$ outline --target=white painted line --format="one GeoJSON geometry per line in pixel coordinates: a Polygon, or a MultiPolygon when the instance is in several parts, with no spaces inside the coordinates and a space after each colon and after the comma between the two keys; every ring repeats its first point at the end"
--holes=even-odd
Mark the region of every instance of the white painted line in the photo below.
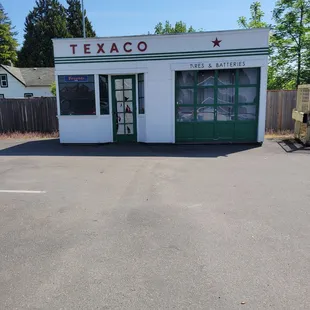
{"type": "Polygon", "coordinates": [[[20,190],[0,190],[0,193],[17,193],[32,194],[37,194],[46,193],[46,191],[36,191],[20,190]]]}

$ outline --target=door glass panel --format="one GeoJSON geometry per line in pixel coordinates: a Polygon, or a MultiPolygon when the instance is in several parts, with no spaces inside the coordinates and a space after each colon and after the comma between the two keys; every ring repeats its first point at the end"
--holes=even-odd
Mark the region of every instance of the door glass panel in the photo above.
{"type": "Polygon", "coordinates": [[[197,109],[197,121],[201,122],[210,121],[214,121],[214,107],[201,107],[197,109]]]}
{"type": "Polygon", "coordinates": [[[124,113],[118,113],[118,123],[124,123],[124,113]]]}
{"type": "Polygon", "coordinates": [[[124,99],[125,103],[127,101],[132,101],[133,97],[132,94],[132,90],[127,90],[125,91],[124,92],[124,99]]]}
{"type": "Polygon", "coordinates": [[[199,88],[198,91],[198,99],[197,104],[214,104],[214,89],[212,88],[199,88]]]}
{"type": "Polygon", "coordinates": [[[238,109],[238,120],[244,121],[251,120],[256,120],[256,106],[254,105],[247,105],[245,106],[239,106],[238,109]]]}
{"type": "Polygon", "coordinates": [[[235,88],[218,88],[218,94],[217,103],[220,104],[234,104],[235,102],[235,88]]]}
{"type": "Polygon", "coordinates": [[[123,95],[123,91],[116,91],[116,100],[119,101],[123,101],[124,100],[123,95]]]}
{"type": "Polygon", "coordinates": [[[115,82],[115,88],[116,90],[120,90],[123,89],[123,79],[116,79],[115,82]]]}
{"type": "Polygon", "coordinates": [[[239,72],[239,83],[240,85],[257,84],[258,78],[258,70],[255,68],[251,68],[249,69],[240,69],[239,72]]]}
{"type": "Polygon", "coordinates": [[[176,72],[176,84],[179,86],[193,86],[195,82],[195,73],[192,71],[180,71],[176,72]]]}
{"type": "Polygon", "coordinates": [[[178,89],[177,92],[177,96],[176,100],[177,104],[194,104],[194,89],[178,89]]]}
{"type": "Polygon", "coordinates": [[[219,86],[224,85],[233,85],[235,84],[235,80],[236,70],[219,70],[218,73],[218,84],[219,86]]]}
{"type": "Polygon", "coordinates": [[[133,123],[133,114],[131,113],[125,113],[125,123],[133,123]]]}
{"type": "Polygon", "coordinates": [[[124,89],[132,89],[132,79],[124,79],[124,89]]]}
{"type": "Polygon", "coordinates": [[[257,88],[255,87],[240,87],[239,90],[238,103],[256,103],[257,95],[257,88]]]}
{"type": "Polygon", "coordinates": [[[213,86],[215,81],[215,71],[211,70],[207,70],[205,71],[198,71],[198,86],[213,86]]]}
{"type": "Polygon", "coordinates": [[[117,112],[124,112],[124,103],[122,102],[117,102],[117,112]]]}
{"type": "Polygon", "coordinates": [[[125,103],[125,112],[128,113],[134,113],[132,112],[133,110],[133,106],[132,102],[130,103],[125,103]]]}
{"type": "Polygon", "coordinates": [[[217,121],[230,121],[234,120],[234,107],[232,106],[218,106],[217,111],[217,121]]]}
{"type": "Polygon", "coordinates": [[[180,122],[192,122],[194,119],[194,108],[192,107],[178,107],[177,112],[177,121],[180,122]]]}
{"type": "Polygon", "coordinates": [[[134,134],[134,129],[133,124],[126,124],[125,127],[125,133],[128,135],[134,134]]]}
{"type": "Polygon", "coordinates": [[[117,125],[117,135],[124,135],[125,131],[124,130],[124,125],[117,125]]]}

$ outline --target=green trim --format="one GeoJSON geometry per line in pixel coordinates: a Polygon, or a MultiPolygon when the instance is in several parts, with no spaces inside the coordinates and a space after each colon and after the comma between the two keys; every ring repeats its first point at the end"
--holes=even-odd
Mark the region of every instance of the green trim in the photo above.
{"type": "Polygon", "coordinates": [[[63,57],[55,57],[55,63],[58,64],[73,63],[114,62],[142,61],[171,59],[202,58],[229,57],[244,56],[269,55],[268,49],[264,48],[259,49],[221,50],[217,51],[189,52],[162,53],[146,54],[122,55],[93,56],[63,57]]]}

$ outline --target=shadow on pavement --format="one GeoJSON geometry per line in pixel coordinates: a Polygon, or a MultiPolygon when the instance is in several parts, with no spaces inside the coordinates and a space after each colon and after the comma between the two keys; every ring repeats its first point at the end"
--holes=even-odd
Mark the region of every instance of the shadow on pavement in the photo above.
{"type": "Polygon", "coordinates": [[[42,140],[22,142],[7,142],[6,140],[0,141],[0,156],[81,156],[136,157],[212,157],[227,156],[231,154],[252,149],[259,147],[259,144],[233,144],[203,145],[159,144],[145,144],[141,143],[129,144],[106,144],[90,145],[60,144],[58,139],[48,139],[46,140],[42,140]]]}
{"type": "Polygon", "coordinates": [[[302,143],[292,139],[287,139],[289,140],[284,140],[278,141],[278,143],[284,151],[288,153],[292,153],[297,151],[301,151],[310,152],[310,147],[308,146],[303,145],[302,143]]]}

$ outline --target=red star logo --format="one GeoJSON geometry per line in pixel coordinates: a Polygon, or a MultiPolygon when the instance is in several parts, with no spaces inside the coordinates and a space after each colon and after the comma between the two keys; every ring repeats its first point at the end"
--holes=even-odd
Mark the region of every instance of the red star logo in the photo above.
{"type": "Polygon", "coordinates": [[[220,47],[220,42],[221,44],[222,40],[218,40],[217,36],[216,39],[213,41],[212,41],[214,45],[213,47],[218,47],[216,46],[220,47]]]}

